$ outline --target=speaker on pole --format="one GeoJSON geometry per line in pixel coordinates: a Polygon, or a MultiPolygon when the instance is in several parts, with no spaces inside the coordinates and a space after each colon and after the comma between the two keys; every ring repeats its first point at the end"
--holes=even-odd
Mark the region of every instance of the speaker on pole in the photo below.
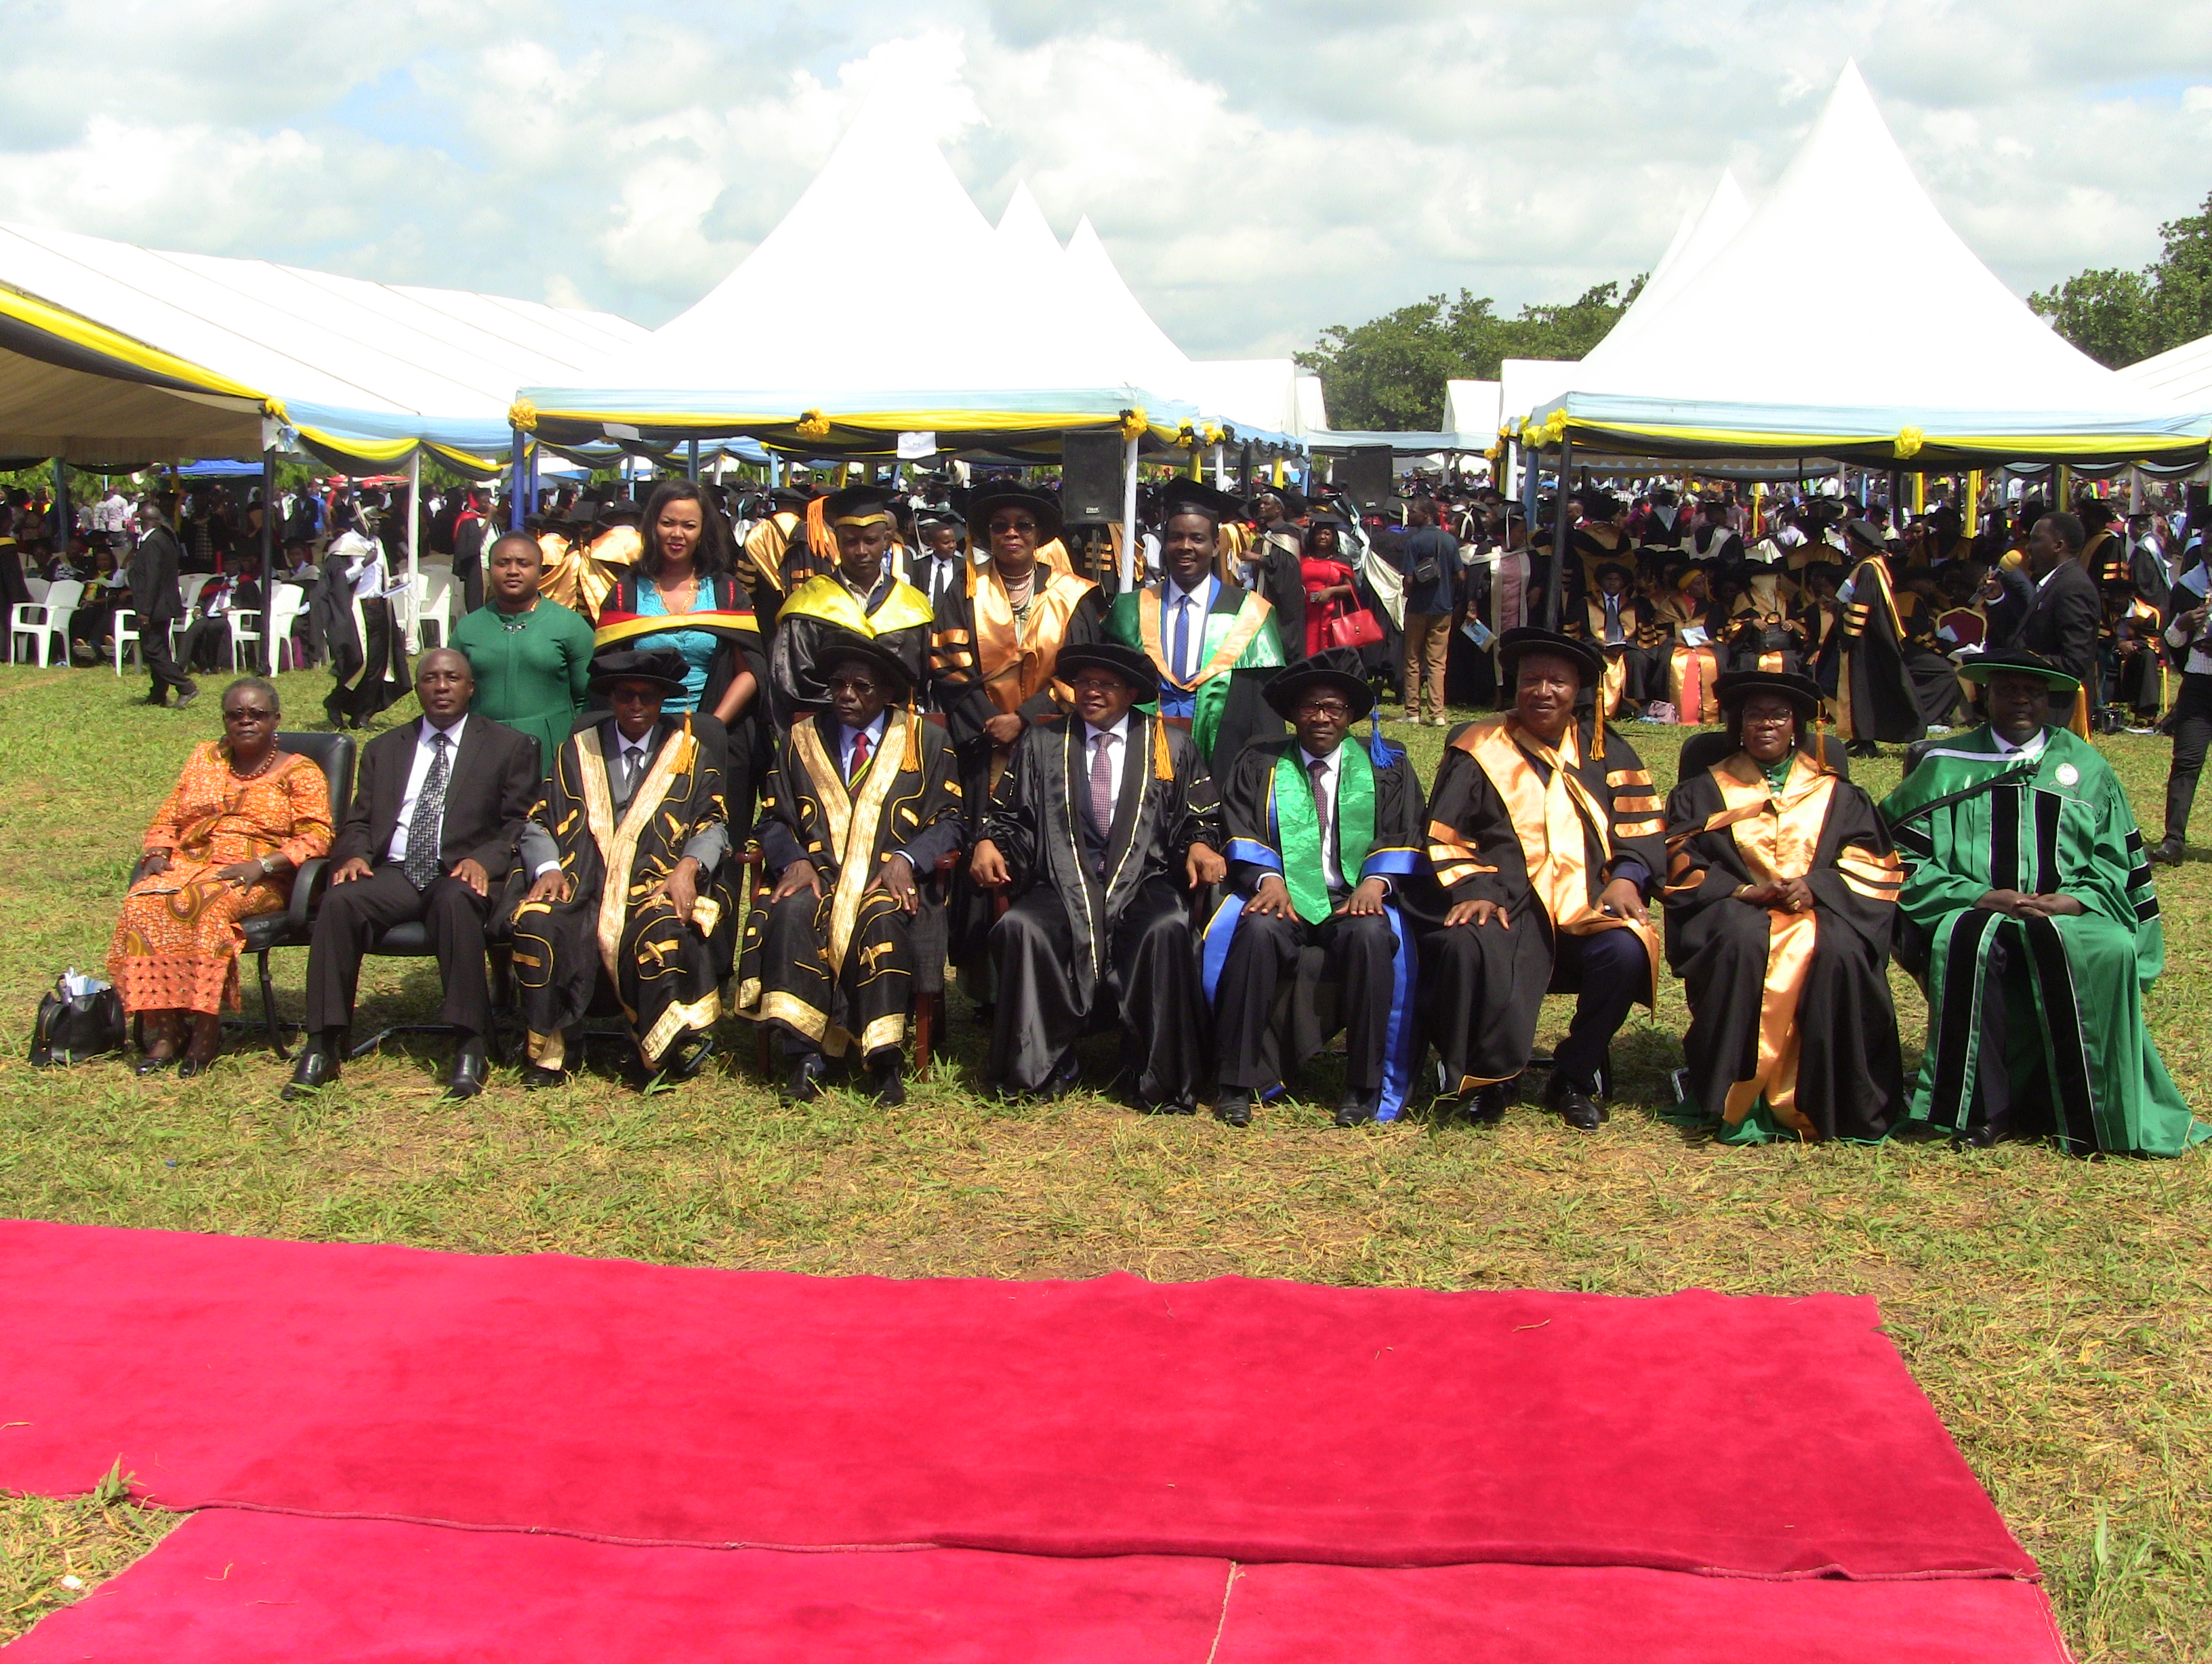
{"type": "Polygon", "coordinates": [[[1124,442],[1118,429],[1066,431],[1061,434],[1061,470],[1060,498],[1063,521],[1070,525],[1118,524],[1121,517],[1124,493],[1124,442]]]}
{"type": "Polygon", "coordinates": [[[1343,459],[1343,467],[1334,476],[1362,507],[1376,508],[1394,498],[1393,451],[1389,446],[1357,447],[1349,451],[1343,459]]]}

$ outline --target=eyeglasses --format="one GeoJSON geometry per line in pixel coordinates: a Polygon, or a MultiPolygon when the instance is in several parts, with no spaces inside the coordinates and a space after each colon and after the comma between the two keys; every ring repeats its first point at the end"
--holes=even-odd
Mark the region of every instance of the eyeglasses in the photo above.
{"type": "Polygon", "coordinates": [[[1071,688],[1079,692],[1100,693],[1112,693],[1121,689],[1127,685],[1118,677],[1103,675],[1100,676],[1079,676],[1071,682],[1071,688]]]}
{"type": "Polygon", "coordinates": [[[831,677],[825,684],[831,692],[847,691],[865,696],[878,692],[878,685],[871,679],[865,677],[831,677]]]}
{"type": "Polygon", "coordinates": [[[274,720],[276,714],[272,710],[257,708],[246,708],[239,709],[225,708],[222,713],[222,720],[227,723],[242,723],[274,720]]]}
{"type": "Polygon", "coordinates": [[[609,691],[610,704],[617,705],[633,704],[641,705],[660,702],[665,696],[661,689],[633,685],[618,685],[609,691]]]}
{"type": "Polygon", "coordinates": [[[1346,701],[1333,700],[1315,700],[1303,702],[1297,708],[1301,716],[1311,718],[1349,718],[1352,708],[1346,701]]]}

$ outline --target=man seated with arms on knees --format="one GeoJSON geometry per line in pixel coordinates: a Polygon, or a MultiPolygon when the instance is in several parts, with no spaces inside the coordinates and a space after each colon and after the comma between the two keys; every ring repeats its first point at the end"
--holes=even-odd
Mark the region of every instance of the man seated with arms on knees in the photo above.
{"type": "Polygon", "coordinates": [[[738,1014],[776,1027],[788,1071],[785,1099],[800,1102],[818,1095],[827,1055],[860,1054],[871,1095],[888,1105],[904,1102],[901,1054],[917,969],[913,935],[921,892],[943,857],[965,847],[966,829],[957,760],[942,727],[900,706],[915,692],[903,660],[881,642],[842,631],[823,637],[809,675],[827,689],[830,708],[803,719],[782,738],[763,800],[758,829],[765,871],[776,880],[769,904],[750,911],[739,971],[738,1014]]]}
{"type": "Polygon", "coordinates": [[[588,691],[605,698],[612,714],[568,738],[556,753],[543,799],[520,834],[520,858],[532,885],[514,914],[514,965],[530,1048],[525,1088],[556,1086],[582,1063],[580,1029],[604,972],[622,1007],[638,1058],[637,1080],[685,1079],[696,1073],[714,1048],[709,1030],[720,1014],[718,959],[711,940],[719,928],[735,929],[736,907],[720,875],[729,840],[719,748],[695,734],[691,714],[664,714],[664,705],[688,691],[687,661],[678,650],[600,650],[591,661],[588,691]]]}
{"type": "Polygon", "coordinates": [[[896,537],[890,507],[892,493],[874,486],[854,486],[830,495],[823,502],[825,516],[837,543],[836,570],[811,577],[793,588],[778,613],[769,658],[771,717],[780,729],[790,727],[799,714],[823,710],[831,702],[817,671],[825,636],[842,631],[878,641],[902,664],[908,686],[920,688],[927,673],[933,618],[928,597],[896,577],[887,560],[896,537]]]}
{"type": "Polygon", "coordinates": [[[1719,1122],[1718,1142],[1760,1144],[1776,1137],[1879,1142],[1903,1112],[1903,1087],[1896,1017],[1886,975],[1901,872],[1872,799],[1826,767],[1814,737],[1820,695],[1812,680],[1792,672],[1738,671],[1717,680],[1731,744],[1724,758],[1683,780],[1669,799],[1666,944],[1669,965],[1683,981],[1692,1018],[1686,1039],[1684,1117],[1719,1122]]]}
{"type": "Polygon", "coordinates": [[[1142,652],[1105,642],[1061,650],[1057,667],[1072,689],[1077,714],[1025,729],[984,817],[970,871],[980,887],[1015,891],[1014,903],[993,927],[988,942],[998,990],[987,1078],[1001,1091],[1061,1096],[1079,1080],[1078,1039],[1115,1017],[1129,1037],[1137,1101],[1148,1111],[1192,1114],[1209,1048],[1207,1014],[1188,916],[1188,893],[1224,878],[1215,787],[1187,733],[1133,707],[1158,694],[1158,677],[1142,652]]]}
{"type": "Polygon", "coordinates": [[[1464,727],[1452,737],[1439,768],[1429,807],[1430,859],[1450,908],[1426,944],[1421,975],[1447,1090],[1466,1098],[1475,1120],[1497,1120],[1533,1052],[1542,998],[1547,991],[1579,993],[1573,1023],[1556,1053],[1545,1102],[1572,1127],[1593,1131],[1605,1117],[1595,1098],[1609,1089],[1608,1044],[1634,1002],[1654,1003],[1658,942],[1645,904],[1663,862],[1663,821],[1650,774],[1621,737],[1577,709],[1594,692],[1605,667],[1595,647],[1549,631],[1528,627],[1508,632],[1499,641],[1500,664],[1515,692],[1512,711],[1464,727]]]}
{"type": "Polygon", "coordinates": [[[332,875],[315,915],[307,978],[307,1043],[282,1096],[289,1101],[337,1078],[352,1016],[361,960],[380,932],[405,922],[428,923],[445,989],[439,1021],[455,1029],[459,1039],[447,1096],[473,1096],[487,1078],[485,1041],[492,1019],[485,957],[485,930],[492,890],[513,868],[516,844],[543,781],[536,740],[469,713],[475,686],[467,659],[457,650],[440,647],[421,657],[414,681],[422,717],[376,736],[362,750],[353,805],[331,847],[332,875]]]}
{"type": "Polygon", "coordinates": [[[1980,690],[1987,722],[1929,750],[1881,806],[1906,871],[1900,907],[1928,942],[1929,1037],[1910,1117],[1972,1145],[2012,1138],[2055,1136],[2075,1151],[2174,1155],[2212,1135],[2193,1118],[2166,1070],[2142,1017],[2142,995],[2164,967],[2162,924],[2142,839],[2120,782],[2095,746],[2051,720],[2053,703],[2068,708],[2080,690],[2079,680],[2026,650],[1992,650],[1960,671],[1980,690]]]}
{"type": "MultiPolygon", "coordinates": [[[[1404,1104],[1414,1061],[1412,987],[1417,945],[1394,894],[1422,870],[1426,820],[1424,793],[1402,749],[1379,741],[1347,743],[1349,725],[1371,713],[1376,701],[1352,653],[1316,656],[1283,671],[1267,687],[1268,701],[1293,726],[1295,738],[1246,747],[1219,789],[1233,890],[1206,930],[1201,957],[1220,1054],[1216,1116],[1232,1126],[1249,1125],[1254,1096],[1283,1080],[1270,1029],[1279,980],[1301,969],[1304,949],[1318,948],[1326,979],[1336,982],[1346,1044],[1346,1089],[1336,1111],[1340,1127],[1395,1117],[1404,1104]]],[[[1316,1011],[1312,978],[1295,981],[1290,1039],[1297,1061],[1318,1053],[1328,1036],[1316,1011]]]]}

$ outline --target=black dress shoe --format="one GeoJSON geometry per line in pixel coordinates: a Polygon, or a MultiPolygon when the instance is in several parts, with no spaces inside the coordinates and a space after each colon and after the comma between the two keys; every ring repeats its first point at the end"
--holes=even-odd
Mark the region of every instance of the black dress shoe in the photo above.
{"type": "Polygon", "coordinates": [[[448,1098],[463,1099],[476,1096],[484,1090],[488,1076],[485,1042],[481,1036],[471,1035],[462,1042],[456,1054],[452,1072],[444,1096],[448,1098]]]}
{"type": "Polygon", "coordinates": [[[340,1060],[344,1050],[343,1040],[331,1036],[319,1035],[312,1036],[296,1060],[292,1078],[279,1095],[283,1101],[295,1102],[340,1078],[340,1060]]]}
{"type": "Polygon", "coordinates": [[[1213,1113],[1216,1118],[1225,1125],[1240,1127],[1249,1127],[1251,1122],[1253,1109],[1253,1097],[1249,1090],[1236,1090],[1224,1089],[1218,1093],[1213,1107],[1213,1113]]]}
{"type": "Polygon", "coordinates": [[[886,1048],[885,1052],[868,1062],[865,1076],[866,1089],[877,1102],[890,1107],[902,1105],[906,1100],[902,1073],[902,1058],[896,1049],[886,1048]]]}
{"type": "Polygon", "coordinates": [[[785,1102],[799,1103],[810,1102],[820,1096],[824,1066],[823,1060],[818,1054],[805,1053],[787,1058],[788,1072],[785,1081],[780,1089],[780,1096],[785,1102]]]}
{"type": "Polygon", "coordinates": [[[199,695],[200,690],[196,683],[187,683],[180,692],[175,702],[175,709],[182,711],[196,701],[199,695]]]}
{"type": "Polygon", "coordinates": [[[1554,1097],[1553,1105],[1567,1126],[1581,1131],[1595,1131],[1601,1125],[1605,1117],[1599,1107],[1589,1095],[1578,1089],[1570,1087],[1560,1091],[1554,1097]]]}
{"type": "Polygon", "coordinates": [[[179,1054],[173,1054],[165,1056],[144,1055],[134,1065],[134,1073],[142,1078],[179,1065],[179,1054]]]}
{"type": "Polygon", "coordinates": [[[201,1059],[185,1055],[178,1063],[177,1072],[179,1078],[195,1078],[206,1073],[212,1067],[213,1059],[201,1059]]]}
{"type": "Polygon", "coordinates": [[[1995,1124],[1984,1122],[1957,1136],[1954,1140],[1955,1146],[1960,1148],[1983,1150],[1993,1148],[2000,1140],[2002,1132],[1995,1124]]]}
{"type": "Polygon", "coordinates": [[[1379,1108],[1380,1090],[1364,1091],[1351,1088],[1343,1094],[1334,1114],[1334,1124],[1340,1127],[1352,1127],[1374,1120],[1379,1108]]]}
{"type": "Polygon", "coordinates": [[[2183,864],[2185,857],[2185,843],[2182,838],[2169,835],[2147,852],[2148,861],[2154,864],[2162,864],[2178,866],[2183,864]]]}
{"type": "Polygon", "coordinates": [[[1470,1121],[1479,1125],[1493,1125],[1502,1121],[1508,1107],[1508,1083],[1501,1081],[1479,1087],[1468,1101],[1467,1114],[1470,1121]]]}
{"type": "Polygon", "coordinates": [[[1051,1100],[1062,1099],[1074,1090],[1080,1083],[1081,1066],[1076,1053],[1071,1048],[1056,1066],[1039,1090],[1038,1096],[1051,1100]]]}
{"type": "Polygon", "coordinates": [[[523,1070],[521,1085],[526,1091],[550,1090],[565,1085],[570,1078],[568,1072],[546,1068],[534,1064],[526,1066],[523,1070]]]}

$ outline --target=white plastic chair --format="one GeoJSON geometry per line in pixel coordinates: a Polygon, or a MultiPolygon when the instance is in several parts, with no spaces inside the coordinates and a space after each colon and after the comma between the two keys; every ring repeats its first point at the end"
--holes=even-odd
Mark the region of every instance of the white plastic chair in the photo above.
{"type": "Polygon", "coordinates": [[[241,653],[243,645],[260,642],[261,637],[260,624],[263,615],[261,609],[242,609],[233,607],[223,615],[228,627],[228,643],[231,671],[237,672],[247,660],[241,653]]]}
{"type": "Polygon", "coordinates": [[[48,666],[50,650],[54,655],[54,661],[65,667],[70,664],[67,633],[72,615],[82,596],[83,584],[76,580],[62,580],[48,586],[44,601],[15,604],[11,613],[9,659],[15,662],[16,641],[28,637],[35,647],[37,665],[42,668],[48,666]]]}
{"type": "Polygon", "coordinates": [[[288,656],[292,659],[291,668],[300,668],[293,633],[294,624],[308,610],[304,586],[279,583],[272,592],[268,625],[272,668],[284,670],[288,656]]]}
{"type": "Polygon", "coordinates": [[[26,586],[32,603],[44,604],[51,584],[42,577],[32,576],[26,579],[26,586]]]}
{"type": "Polygon", "coordinates": [[[449,573],[434,570],[419,573],[416,580],[421,593],[415,621],[415,640],[422,642],[421,626],[426,622],[435,624],[437,635],[436,647],[448,644],[453,625],[453,585],[449,573]]]}
{"type": "Polygon", "coordinates": [[[173,658],[184,635],[194,621],[194,610],[201,593],[214,580],[214,574],[189,574],[179,575],[178,581],[182,604],[181,614],[169,624],[171,652],[173,658]]]}
{"type": "Polygon", "coordinates": [[[131,608],[118,608],[111,614],[111,630],[113,645],[115,675],[122,677],[124,659],[126,648],[137,652],[143,662],[143,649],[139,649],[140,635],[134,626],[137,613],[131,608]]]}

